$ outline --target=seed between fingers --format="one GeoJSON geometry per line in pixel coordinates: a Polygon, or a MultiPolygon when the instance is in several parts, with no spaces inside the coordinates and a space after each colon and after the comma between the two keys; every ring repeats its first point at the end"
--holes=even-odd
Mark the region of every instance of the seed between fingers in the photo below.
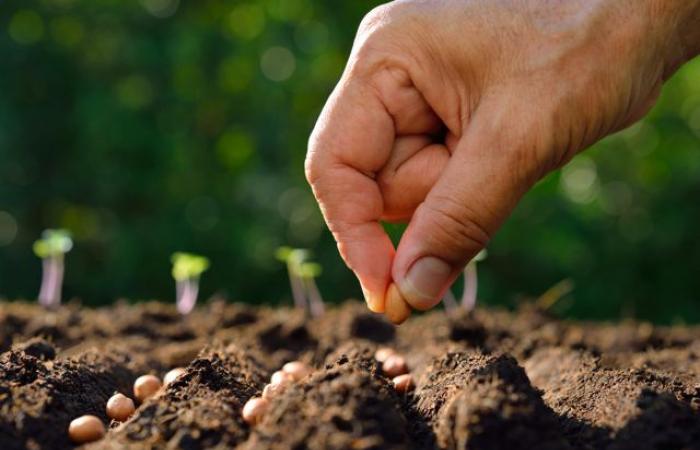
{"type": "Polygon", "coordinates": [[[398,325],[404,322],[411,314],[411,308],[405,300],[394,283],[392,283],[387,290],[385,314],[388,319],[393,323],[398,325]]]}

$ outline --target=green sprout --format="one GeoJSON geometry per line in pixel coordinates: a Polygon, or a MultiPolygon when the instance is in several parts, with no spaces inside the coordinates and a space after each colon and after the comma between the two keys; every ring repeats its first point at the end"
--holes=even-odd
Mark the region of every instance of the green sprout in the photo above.
{"type": "Polygon", "coordinates": [[[47,229],[42,234],[42,238],[36,241],[33,245],[33,251],[38,257],[42,259],[42,281],[39,296],[39,303],[43,306],[49,308],[54,308],[59,306],[61,302],[61,296],[64,273],[64,255],[72,249],[73,243],[69,231],[62,229],[47,229]]]}
{"type": "Polygon", "coordinates": [[[323,314],[325,308],[322,299],[320,292],[314,280],[320,275],[322,270],[319,264],[307,261],[310,256],[310,251],[303,249],[296,249],[284,246],[277,249],[275,255],[277,259],[286,264],[295,307],[307,311],[307,307],[313,317],[323,314]]]}
{"type": "Polygon", "coordinates": [[[211,262],[205,257],[189,253],[181,252],[176,252],[171,257],[171,261],[173,265],[171,273],[176,282],[176,303],[178,311],[183,315],[189,314],[195,307],[197,300],[199,288],[199,281],[201,274],[209,268],[211,262]]]}

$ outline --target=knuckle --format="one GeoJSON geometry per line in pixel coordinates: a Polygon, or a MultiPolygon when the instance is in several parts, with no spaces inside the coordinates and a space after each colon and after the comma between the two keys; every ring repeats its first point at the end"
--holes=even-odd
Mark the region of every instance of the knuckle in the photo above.
{"type": "Polygon", "coordinates": [[[476,211],[467,205],[448,196],[433,197],[431,202],[424,203],[424,209],[423,213],[431,230],[431,237],[436,242],[432,243],[444,249],[449,253],[445,256],[452,258],[454,263],[464,263],[466,258],[473,256],[464,252],[475,252],[487,245],[491,237],[487,227],[482,224],[476,211]]]}
{"type": "Polygon", "coordinates": [[[393,5],[389,4],[384,4],[375,7],[366,14],[361,21],[358,30],[358,34],[361,35],[371,34],[380,29],[387,24],[388,24],[391,19],[393,5]]]}

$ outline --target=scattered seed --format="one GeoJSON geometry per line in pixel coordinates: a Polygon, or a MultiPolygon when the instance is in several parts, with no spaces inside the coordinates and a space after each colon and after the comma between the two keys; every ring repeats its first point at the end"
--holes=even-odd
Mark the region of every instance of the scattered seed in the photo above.
{"type": "Polygon", "coordinates": [[[414,388],[413,378],[412,378],[411,374],[403,374],[393,378],[392,382],[396,391],[400,393],[406,393],[414,388]]]}
{"type": "Polygon", "coordinates": [[[408,369],[404,358],[399,355],[395,354],[390,356],[383,362],[382,367],[383,372],[387,377],[393,378],[408,372],[408,369]]]}
{"type": "Polygon", "coordinates": [[[258,397],[254,397],[247,401],[242,410],[242,417],[244,421],[250,425],[254,425],[260,422],[266,411],[269,405],[268,401],[266,399],[258,397]]]}
{"type": "Polygon", "coordinates": [[[288,373],[280,370],[273,373],[270,384],[277,385],[285,385],[290,383],[294,381],[293,376],[288,373]]]}
{"type": "Polygon", "coordinates": [[[374,355],[375,359],[379,362],[382,363],[390,356],[396,354],[395,350],[391,348],[387,347],[380,347],[382,348],[377,349],[374,355]]]}
{"type": "Polygon", "coordinates": [[[161,388],[161,382],[159,378],[153,375],[149,375],[140,376],[134,383],[134,394],[135,398],[141,402],[145,401],[148,398],[156,394],[156,392],[161,388]]]}
{"type": "Polygon", "coordinates": [[[397,325],[403,323],[411,314],[412,309],[405,300],[398,289],[395,284],[392,283],[389,287],[387,291],[385,303],[385,315],[391,322],[397,325]]]}
{"type": "Polygon", "coordinates": [[[132,399],[118,392],[109,399],[106,405],[106,412],[107,416],[116,421],[123,422],[127,420],[135,411],[135,406],[132,399]]]}
{"type": "Polygon", "coordinates": [[[262,394],[262,398],[268,400],[275,396],[281,394],[286,388],[288,384],[287,383],[283,384],[267,384],[264,388],[262,394]]]}
{"type": "Polygon", "coordinates": [[[89,443],[100,439],[105,436],[106,430],[104,424],[99,418],[93,415],[85,415],[75,419],[69,424],[68,433],[71,440],[77,444],[89,443]]]}
{"type": "Polygon", "coordinates": [[[282,371],[290,375],[294,381],[298,381],[308,375],[312,370],[308,365],[302,362],[298,361],[293,361],[287,363],[283,365],[282,371]]]}
{"type": "Polygon", "coordinates": [[[180,376],[184,374],[186,371],[186,369],[181,367],[177,367],[167,372],[163,378],[163,385],[167,386],[168,385],[174,381],[180,376]]]}

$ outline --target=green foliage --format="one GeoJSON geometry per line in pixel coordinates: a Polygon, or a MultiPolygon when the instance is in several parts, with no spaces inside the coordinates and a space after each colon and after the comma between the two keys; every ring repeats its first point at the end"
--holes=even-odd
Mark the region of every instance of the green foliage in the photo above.
{"type": "Polygon", "coordinates": [[[32,246],[35,255],[42,259],[62,255],[70,251],[74,245],[70,234],[67,230],[59,229],[47,229],[42,234],[42,238],[34,242],[33,247],[32,246]]]}
{"type": "Polygon", "coordinates": [[[171,256],[172,268],[172,276],[177,281],[182,281],[197,278],[210,267],[210,261],[205,257],[189,253],[181,252],[176,252],[171,256]]]}
{"type": "MultiPolygon", "coordinates": [[[[172,288],[165,261],[178,248],[190,248],[215,260],[203,298],[218,290],[238,300],[284,302],[289,295],[284,266],[270,257],[282,243],[312,249],[325,270],[319,286],[331,301],[362,296],[356,281],[342,263],[302,174],[306,143],[316,117],[340,75],[361,17],[380,1],[276,0],[158,0],[3,0],[0,9],[0,282],[5,297],[33,296],[41,269],[30,251],[34,238],[45,228],[70,228],[76,243],[65,278],[65,294],[95,305],[118,298],[169,298],[172,288]]],[[[697,231],[700,211],[700,60],[683,68],[665,88],[659,103],[644,122],[605,140],[535,186],[489,245],[489,259],[479,263],[479,297],[483,302],[513,305],[520,294],[535,299],[561,279],[571,278],[577,289],[552,308],[572,317],[613,318],[630,315],[657,321],[700,321],[698,302],[700,247],[697,231]]],[[[401,228],[391,226],[394,240],[401,228]]]]}

